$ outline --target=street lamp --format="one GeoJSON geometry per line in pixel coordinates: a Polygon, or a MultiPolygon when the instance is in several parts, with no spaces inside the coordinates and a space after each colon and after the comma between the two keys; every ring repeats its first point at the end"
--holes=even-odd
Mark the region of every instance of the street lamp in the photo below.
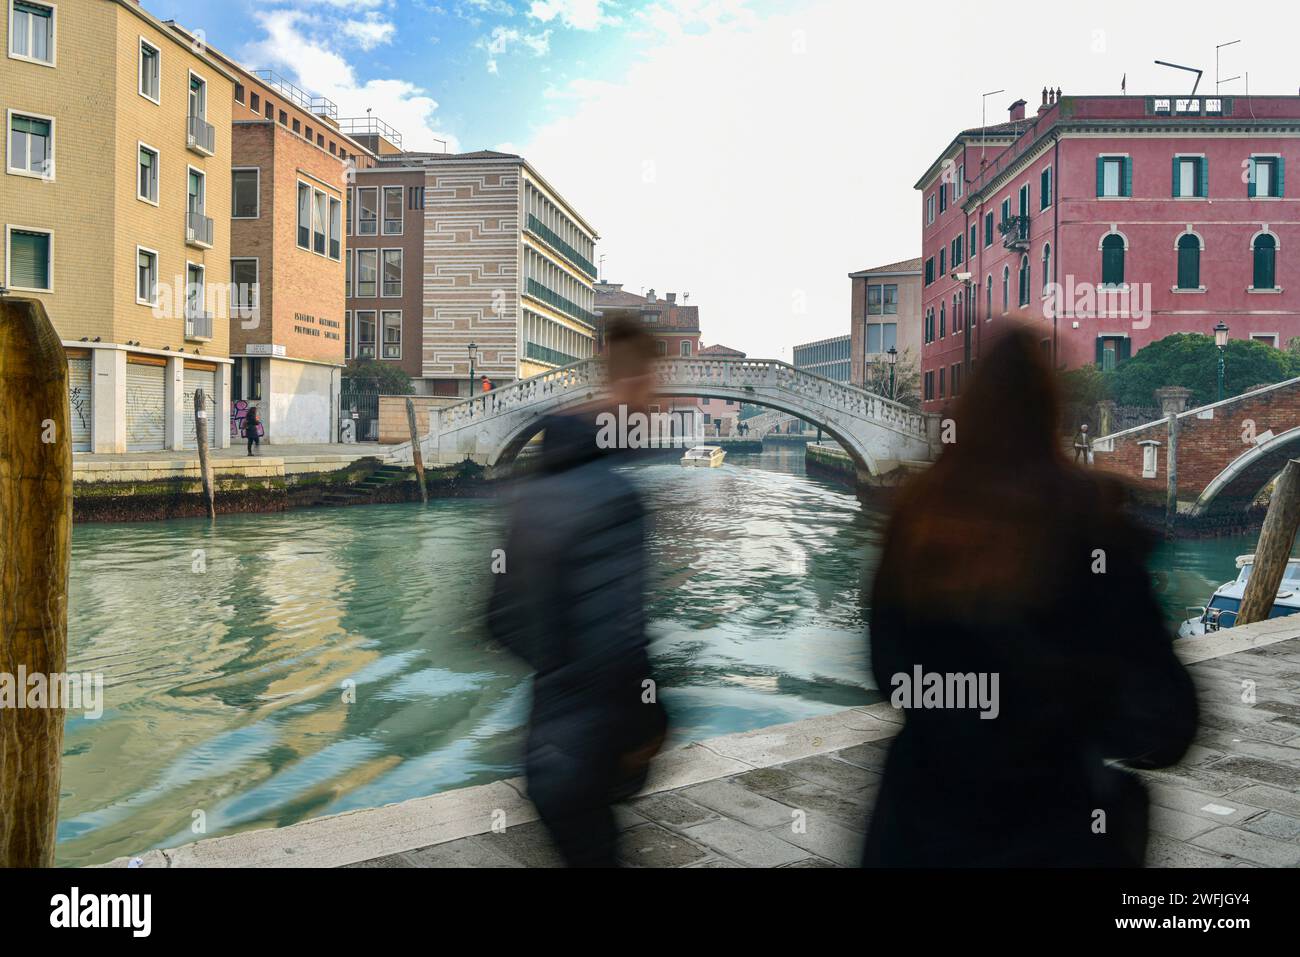
{"type": "MultiPolygon", "coordinates": [[[[474,397],[474,383],[475,361],[478,347],[475,342],[471,341],[467,346],[469,361],[469,373],[468,394],[471,399],[474,397]]],[[[472,416],[472,405],[471,403],[470,411],[472,416]]]]}
{"type": "Polygon", "coordinates": [[[897,360],[897,349],[892,345],[886,352],[887,360],[889,367],[889,387],[889,396],[891,400],[895,400],[895,368],[897,360]]]}
{"type": "Polygon", "coordinates": [[[1229,327],[1221,321],[1213,329],[1215,340],[1215,344],[1218,349],[1217,384],[1217,391],[1218,401],[1222,401],[1224,397],[1225,359],[1225,349],[1228,339],[1229,327]]]}

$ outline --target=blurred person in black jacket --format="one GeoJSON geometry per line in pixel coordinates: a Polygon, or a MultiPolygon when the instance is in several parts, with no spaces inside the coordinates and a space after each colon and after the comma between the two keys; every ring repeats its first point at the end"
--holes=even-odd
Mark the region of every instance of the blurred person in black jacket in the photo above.
{"type": "Polygon", "coordinates": [[[488,628],[494,639],[523,658],[536,671],[525,760],[527,791],[567,864],[582,867],[616,867],[616,829],[612,805],[634,794],[644,785],[649,761],[662,744],[667,726],[648,658],[645,612],[647,514],[633,483],[614,466],[625,463],[624,450],[598,441],[598,414],[647,413],[653,393],[654,338],[634,324],[612,323],[606,333],[611,402],[545,420],[540,470],[521,483],[510,511],[504,574],[497,575],[488,610],[488,628]]]}
{"type": "Polygon", "coordinates": [[[904,727],[890,746],[864,852],[865,866],[1143,866],[1147,836],[1147,794],[1139,780],[1114,761],[1144,769],[1177,763],[1196,732],[1197,708],[1192,682],[1176,657],[1145,566],[1150,542],[1122,512],[1126,493],[1119,481],[1068,464],[1059,437],[1056,379],[1031,332],[1018,327],[992,344],[952,413],[953,434],[934,465],[900,492],[871,594],[869,643],[876,686],[906,709],[904,727]],[[985,676],[998,699],[992,708],[957,707],[957,695],[923,700],[915,678],[933,673],[955,690],[951,675],[985,676]]]}

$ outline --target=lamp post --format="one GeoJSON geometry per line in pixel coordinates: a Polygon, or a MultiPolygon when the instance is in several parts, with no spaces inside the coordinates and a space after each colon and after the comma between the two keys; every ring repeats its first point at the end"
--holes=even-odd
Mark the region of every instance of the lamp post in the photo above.
{"type": "Polygon", "coordinates": [[[1222,401],[1224,397],[1225,365],[1225,349],[1228,338],[1229,327],[1221,321],[1213,329],[1215,340],[1215,344],[1218,349],[1217,380],[1217,393],[1218,401],[1222,401]]]}
{"type": "Polygon", "coordinates": [[[887,360],[889,367],[889,396],[892,401],[896,399],[895,390],[895,368],[897,360],[897,352],[896,347],[892,346],[886,351],[887,360]]]}
{"type": "MultiPolygon", "coordinates": [[[[472,400],[475,394],[474,385],[475,362],[477,351],[477,345],[472,341],[468,344],[469,370],[468,395],[472,400]]],[[[472,416],[473,407],[471,402],[470,413],[472,416]]]]}

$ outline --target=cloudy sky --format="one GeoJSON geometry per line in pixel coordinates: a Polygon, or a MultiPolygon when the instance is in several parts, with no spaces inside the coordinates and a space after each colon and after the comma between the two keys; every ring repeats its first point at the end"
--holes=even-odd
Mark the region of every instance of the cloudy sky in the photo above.
{"type": "MultiPolygon", "coordinates": [[[[403,133],[409,149],[501,149],[522,152],[600,232],[605,277],[630,289],[687,292],[700,309],[705,342],[722,342],[761,357],[789,357],[792,344],[847,332],[850,271],[919,255],[920,204],[912,185],[958,129],[980,124],[982,92],[1005,90],[987,99],[989,122],[1005,119],[1008,104],[1022,96],[1036,109],[1044,84],[1072,93],[1117,93],[1125,73],[1130,94],[1190,91],[1192,76],[1154,65],[1155,58],[1203,68],[1202,91],[1214,89],[1215,44],[1242,40],[1222,51],[1222,79],[1248,74],[1251,92],[1296,94],[1300,75],[1289,41],[1300,18],[1291,4],[1256,4],[1257,17],[1225,17],[1222,3],[1184,2],[1176,7],[1128,1],[1019,6],[1014,17],[971,3],[883,4],[841,0],[227,0],[144,0],[151,12],[206,32],[210,42],[252,68],[274,68],[302,87],[337,101],[343,116],[372,112],[403,133]]],[[[1223,93],[1243,93],[1245,77],[1222,84],[1223,93]]]]}

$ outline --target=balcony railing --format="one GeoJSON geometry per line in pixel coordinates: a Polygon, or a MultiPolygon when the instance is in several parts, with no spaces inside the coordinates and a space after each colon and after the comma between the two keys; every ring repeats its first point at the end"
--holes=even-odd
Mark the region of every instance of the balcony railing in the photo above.
{"type": "Polygon", "coordinates": [[[337,121],[338,117],[338,108],[334,101],[322,96],[311,95],[272,70],[254,70],[254,75],[292,101],[296,106],[311,113],[337,121]]]}
{"type": "Polygon", "coordinates": [[[528,229],[537,235],[553,248],[561,253],[592,279],[596,279],[598,274],[594,265],[574,248],[532,214],[529,214],[527,219],[528,229]]]}
{"type": "Polygon", "coordinates": [[[211,339],[213,334],[213,323],[212,314],[208,312],[187,311],[185,322],[185,339],[211,339]]]}
{"type": "Polygon", "coordinates": [[[1029,244],[1030,220],[1028,216],[1022,215],[1014,215],[1000,223],[999,228],[1003,238],[1004,247],[1010,249],[1027,249],[1029,244]]]}
{"type": "Polygon", "coordinates": [[[553,292],[536,280],[529,278],[526,285],[526,290],[528,294],[581,321],[594,327],[596,318],[594,313],[587,311],[571,301],[553,292]]]}
{"type": "Polygon", "coordinates": [[[547,347],[531,342],[526,342],[526,357],[559,366],[564,366],[579,361],[578,357],[569,355],[547,347]]]}
{"type": "Polygon", "coordinates": [[[197,152],[210,156],[215,154],[215,127],[200,117],[192,115],[188,117],[187,140],[188,147],[197,152]]]}
{"type": "Polygon", "coordinates": [[[354,137],[359,136],[382,136],[395,146],[398,150],[402,150],[402,137],[400,133],[376,117],[369,116],[363,117],[351,117],[338,119],[340,132],[354,137]]]}
{"type": "Polygon", "coordinates": [[[186,212],[186,242],[191,245],[210,248],[213,242],[213,220],[202,213],[196,212],[186,212]]]}

